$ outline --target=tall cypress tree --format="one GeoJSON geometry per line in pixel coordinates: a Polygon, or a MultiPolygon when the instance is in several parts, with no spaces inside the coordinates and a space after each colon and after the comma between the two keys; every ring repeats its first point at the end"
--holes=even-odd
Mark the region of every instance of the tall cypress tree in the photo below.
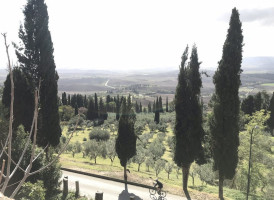
{"type": "Polygon", "coordinates": [[[149,101],[148,108],[148,113],[151,113],[152,112],[151,103],[149,101]]]}
{"type": "Polygon", "coordinates": [[[168,97],[166,97],[166,112],[170,111],[168,109],[168,97]]]}
{"type": "Polygon", "coordinates": [[[201,102],[200,89],[202,85],[201,76],[199,70],[200,63],[198,62],[198,58],[197,49],[195,45],[193,46],[189,64],[186,67],[186,63],[188,56],[188,47],[186,48],[184,53],[182,59],[180,70],[178,78],[178,84],[176,90],[175,101],[176,105],[175,106],[176,115],[175,136],[176,140],[174,159],[177,165],[182,168],[183,174],[183,189],[187,198],[190,198],[187,188],[188,179],[190,166],[195,161],[199,164],[203,163],[204,161],[202,142],[203,141],[204,133],[202,126],[202,109],[201,102]]]}
{"type": "Polygon", "coordinates": [[[57,83],[59,77],[55,69],[56,68],[53,55],[53,45],[48,27],[48,21],[49,19],[46,5],[44,0],[28,0],[23,12],[25,17],[24,22],[24,26],[21,25],[19,31],[19,36],[22,46],[16,50],[16,54],[21,67],[23,71],[32,85],[32,89],[39,86],[40,82],[40,107],[39,116],[40,122],[38,136],[38,142],[42,147],[49,143],[49,144],[55,146],[59,143],[59,139],[61,135],[61,131],[58,112],[57,83]]]}
{"type": "Polygon", "coordinates": [[[254,101],[254,96],[252,95],[248,95],[248,97],[244,99],[243,100],[241,106],[241,110],[246,114],[252,115],[253,112],[255,112],[254,101]]]}
{"type": "Polygon", "coordinates": [[[268,123],[268,125],[271,130],[272,136],[274,136],[274,92],[273,92],[270,102],[270,104],[268,110],[269,112],[270,110],[270,117],[267,123],[268,123]]]}
{"type": "Polygon", "coordinates": [[[99,115],[99,112],[98,114],[99,110],[98,103],[98,98],[96,93],[95,92],[94,103],[94,118],[97,119],[98,119],[99,115]]]}
{"type": "Polygon", "coordinates": [[[71,101],[70,94],[68,94],[68,105],[71,105],[71,101]]]}
{"type": "MultiPolygon", "coordinates": [[[[14,105],[13,112],[14,118],[13,125],[15,129],[21,124],[23,124],[25,131],[30,131],[33,118],[34,102],[34,95],[32,90],[31,89],[28,81],[21,69],[17,67],[13,69],[13,76],[15,88],[14,89],[14,105]]],[[[8,75],[5,82],[4,81],[4,86],[2,100],[3,105],[8,108],[8,112],[10,109],[10,102],[11,94],[10,96],[11,90],[10,75],[8,75]]]]}
{"type": "Polygon", "coordinates": [[[94,120],[94,108],[95,110],[94,101],[92,97],[89,101],[88,106],[87,115],[87,119],[90,120],[94,120]]]}
{"type": "Polygon", "coordinates": [[[213,78],[215,86],[215,93],[213,113],[212,119],[210,121],[210,127],[214,165],[214,169],[219,171],[219,198],[223,200],[223,182],[225,178],[232,179],[235,174],[235,170],[237,166],[238,162],[239,131],[239,110],[240,102],[238,94],[240,83],[241,85],[240,75],[242,71],[241,69],[242,55],[243,38],[240,19],[239,18],[239,13],[235,7],[232,11],[228,32],[223,48],[223,52],[222,59],[220,60],[218,68],[213,78]]]}
{"type": "Polygon", "coordinates": [[[123,98],[122,107],[122,112],[119,120],[118,131],[118,135],[116,141],[115,149],[119,159],[120,159],[120,163],[124,168],[124,173],[125,187],[127,187],[127,181],[126,166],[129,159],[133,157],[136,153],[136,142],[137,138],[134,131],[134,127],[136,119],[136,116],[132,107],[130,97],[130,95],[127,102],[126,103],[126,98],[123,98]]]}
{"type": "Polygon", "coordinates": [[[158,107],[159,105],[159,112],[165,112],[163,110],[162,101],[162,97],[160,95],[159,100],[158,105],[159,103],[158,107]]]}
{"type": "Polygon", "coordinates": [[[62,93],[62,105],[67,105],[67,101],[66,92],[62,93]]]}
{"type": "Polygon", "coordinates": [[[120,100],[119,95],[117,95],[116,102],[116,120],[118,121],[120,117],[120,100]]]}
{"type": "Polygon", "coordinates": [[[155,105],[155,115],[154,120],[156,124],[158,124],[160,120],[160,113],[159,102],[158,97],[157,97],[155,105]]]}

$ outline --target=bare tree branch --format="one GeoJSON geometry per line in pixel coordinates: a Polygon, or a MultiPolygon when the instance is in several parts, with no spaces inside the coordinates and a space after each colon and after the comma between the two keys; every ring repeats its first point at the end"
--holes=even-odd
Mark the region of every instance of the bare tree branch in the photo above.
{"type": "Polygon", "coordinates": [[[11,66],[9,53],[8,51],[9,45],[7,45],[6,37],[6,33],[2,33],[5,42],[6,52],[8,60],[8,68],[10,73],[11,89],[11,96],[10,113],[9,126],[8,143],[8,155],[9,155],[8,159],[6,177],[4,184],[1,190],[2,193],[4,193],[8,184],[9,180],[11,164],[11,157],[12,139],[13,119],[13,113],[14,95],[14,85],[12,68],[11,66]]]}

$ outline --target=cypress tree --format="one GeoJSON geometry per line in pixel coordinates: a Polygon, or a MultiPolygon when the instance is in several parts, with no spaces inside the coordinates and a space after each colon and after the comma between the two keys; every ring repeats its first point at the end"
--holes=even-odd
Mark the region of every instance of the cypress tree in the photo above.
{"type": "Polygon", "coordinates": [[[156,104],[154,99],[153,106],[152,110],[154,114],[156,110],[156,104]]]}
{"type": "Polygon", "coordinates": [[[249,95],[247,98],[243,99],[241,106],[241,110],[246,114],[253,115],[251,114],[255,111],[254,102],[254,97],[253,95],[249,95]]]}
{"type": "Polygon", "coordinates": [[[148,113],[151,113],[152,112],[151,103],[149,101],[148,108],[148,113]]]}
{"type": "Polygon", "coordinates": [[[178,84],[176,90],[175,101],[176,103],[175,108],[176,114],[175,137],[176,138],[174,159],[177,165],[182,168],[183,174],[183,189],[185,193],[187,198],[190,198],[187,190],[187,186],[190,166],[195,161],[199,164],[204,163],[203,149],[202,144],[204,133],[202,126],[202,109],[201,102],[200,89],[202,86],[201,76],[199,70],[200,62],[199,64],[198,58],[197,49],[194,44],[192,51],[189,64],[186,67],[185,65],[188,55],[188,46],[186,49],[182,57],[182,61],[178,78],[178,84]]]}
{"type": "Polygon", "coordinates": [[[73,114],[78,115],[78,105],[76,103],[75,108],[75,113],[73,114]]]}
{"type": "Polygon", "coordinates": [[[118,135],[116,141],[115,147],[117,155],[120,160],[120,164],[124,167],[124,173],[125,187],[127,187],[127,181],[126,166],[129,159],[136,155],[136,140],[137,138],[134,131],[134,125],[136,120],[136,116],[132,107],[130,97],[130,95],[127,102],[126,103],[126,98],[123,98],[122,105],[122,112],[119,120],[118,131],[118,135]]]}
{"type": "Polygon", "coordinates": [[[68,105],[71,105],[71,101],[70,94],[68,94],[68,105]]]}
{"type": "Polygon", "coordinates": [[[138,113],[139,113],[139,106],[136,100],[135,107],[135,112],[138,113]]]}
{"type": "Polygon", "coordinates": [[[98,119],[99,116],[98,111],[99,113],[98,100],[96,92],[95,95],[94,100],[95,98],[94,105],[94,118],[97,119],[98,119]]]}
{"type": "Polygon", "coordinates": [[[118,121],[120,117],[120,100],[119,95],[117,95],[116,102],[116,120],[118,121]]]}
{"type": "Polygon", "coordinates": [[[67,105],[67,101],[66,92],[62,93],[62,105],[67,105]]]}
{"type": "MultiPolygon", "coordinates": [[[[24,127],[25,131],[30,131],[33,118],[34,102],[34,95],[32,90],[31,89],[28,81],[21,69],[17,67],[13,69],[13,76],[15,88],[14,89],[14,103],[13,114],[14,116],[13,125],[16,130],[21,123],[24,127]]],[[[11,96],[10,94],[11,92],[10,75],[8,75],[4,83],[4,86],[2,100],[3,105],[10,110],[10,100],[11,96]]]]}
{"type": "Polygon", "coordinates": [[[274,92],[273,92],[270,102],[270,104],[268,110],[269,112],[270,110],[270,117],[267,123],[268,123],[268,125],[271,130],[272,136],[274,136],[274,92]]]}
{"type": "Polygon", "coordinates": [[[77,104],[78,108],[83,107],[84,107],[84,99],[82,95],[81,94],[77,94],[76,97],[77,104]]]}
{"type": "Polygon", "coordinates": [[[162,99],[161,95],[159,98],[159,103],[158,101],[159,106],[158,104],[159,108],[159,112],[163,112],[162,99]]]}
{"type": "Polygon", "coordinates": [[[18,47],[15,44],[17,58],[23,71],[32,85],[32,90],[40,85],[40,105],[39,118],[40,122],[38,136],[38,141],[39,145],[44,146],[48,144],[55,146],[59,143],[61,132],[58,109],[57,82],[59,77],[55,69],[56,68],[53,55],[53,45],[48,27],[48,21],[49,19],[46,5],[44,0],[28,0],[23,12],[25,17],[24,22],[24,26],[21,24],[19,31],[19,36],[22,46],[18,47]]]}
{"type": "Polygon", "coordinates": [[[166,112],[168,112],[168,97],[166,97],[166,112]]]}
{"type": "Polygon", "coordinates": [[[155,115],[154,120],[156,124],[158,124],[160,120],[160,113],[159,102],[158,97],[157,97],[155,105],[155,115]]]}
{"type": "Polygon", "coordinates": [[[106,120],[108,116],[106,109],[106,106],[104,104],[103,99],[104,98],[100,97],[99,106],[99,114],[100,112],[99,118],[102,120],[106,120]]]}
{"type": "Polygon", "coordinates": [[[76,107],[77,101],[77,95],[75,94],[73,94],[71,98],[71,105],[74,109],[76,107]]]}
{"type": "Polygon", "coordinates": [[[94,120],[94,108],[95,110],[94,102],[93,98],[91,98],[88,105],[87,115],[87,119],[90,120],[94,120]]]}
{"type": "Polygon", "coordinates": [[[87,108],[88,106],[88,101],[86,95],[84,97],[84,107],[87,108]]]}
{"type": "Polygon", "coordinates": [[[142,112],[142,105],[140,101],[139,106],[139,113],[142,112]]]}
{"type": "Polygon", "coordinates": [[[215,93],[213,113],[212,119],[210,121],[210,129],[212,146],[212,150],[214,162],[214,169],[219,171],[219,198],[223,200],[223,183],[224,179],[231,179],[234,177],[236,168],[238,163],[239,130],[239,110],[240,102],[238,94],[240,83],[241,85],[240,75],[242,71],[241,69],[242,55],[243,38],[240,19],[239,18],[239,13],[235,7],[232,11],[228,32],[223,48],[223,54],[217,70],[214,75],[213,79],[215,86],[215,93]]]}

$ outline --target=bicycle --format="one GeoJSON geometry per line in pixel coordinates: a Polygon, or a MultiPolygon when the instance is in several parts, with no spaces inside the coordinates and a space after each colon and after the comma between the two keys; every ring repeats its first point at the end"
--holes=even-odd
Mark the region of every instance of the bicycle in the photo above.
{"type": "Polygon", "coordinates": [[[155,187],[149,188],[149,192],[151,195],[155,195],[156,193],[160,196],[162,197],[166,197],[166,191],[162,190],[163,189],[158,189],[158,188],[154,186],[155,187]]]}

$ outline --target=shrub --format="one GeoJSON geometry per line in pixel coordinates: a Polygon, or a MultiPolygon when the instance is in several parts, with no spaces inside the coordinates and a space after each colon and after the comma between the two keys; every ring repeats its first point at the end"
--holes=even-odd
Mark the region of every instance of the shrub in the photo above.
{"type": "Polygon", "coordinates": [[[16,199],[25,200],[45,200],[45,191],[44,186],[42,181],[37,181],[36,183],[26,182],[22,185],[22,187],[19,192],[16,199]]]}
{"type": "Polygon", "coordinates": [[[110,138],[110,134],[107,130],[103,130],[98,128],[95,128],[90,132],[89,137],[91,140],[95,139],[97,141],[106,141],[110,138]]]}

